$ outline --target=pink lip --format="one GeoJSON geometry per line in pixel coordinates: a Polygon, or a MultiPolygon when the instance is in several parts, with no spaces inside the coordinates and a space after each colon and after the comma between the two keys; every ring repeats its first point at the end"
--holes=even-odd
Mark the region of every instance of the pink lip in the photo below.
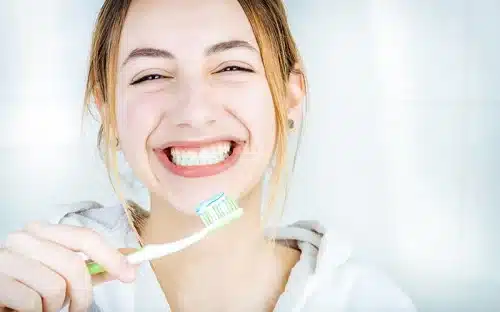
{"type": "Polygon", "coordinates": [[[158,158],[165,168],[176,175],[188,178],[196,178],[212,176],[220,173],[232,167],[238,160],[243,149],[244,144],[240,141],[236,141],[232,139],[222,139],[212,139],[200,141],[178,142],[171,142],[164,148],[154,150],[158,158]],[[179,166],[173,163],[168,157],[165,149],[169,147],[192,148],[199,148],[219,142],[226,142],[229,141],[235,141],[236,143],[230,156],[222,162],[216,164],[210,165],[186,166],[179,166]]]}

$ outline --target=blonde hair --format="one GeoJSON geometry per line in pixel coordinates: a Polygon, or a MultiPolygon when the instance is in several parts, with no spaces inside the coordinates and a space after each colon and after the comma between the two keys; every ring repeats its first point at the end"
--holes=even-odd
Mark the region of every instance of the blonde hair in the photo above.
{"type": "MultiPolygon", "coordinates": [[[[279,182],[288,180],[286,155],[288,142],[288,107],[285,101],[287,94],[289,77],[291,73],[300,74],[305,86],[305,75],[295,65],[302,65],[296,44],[293,38],[288,24],[285,7],[282,0],[238,0],[250,23],[260,49],[268,83],[273,99],[275,111],[276,132],[275,145],[275,164],[271,178],[272,191],[268,206],[271,208],[282,186],[279,182]]],[[[102,152],[111,182],[120,199],[126,208],[127,215],[136,232],[144,220],[145,212],[131,201],[126,201],[114,182],[119,182],[119,176],[117,162],[117,145],[115,87],[117,66],[117,59],[121,32],[132,0],[106,0],[99,13],[93,35],[85,97],[85,109],[92,112],[92,98],[98,99],[103,107],[98,107],[101,117],[101,124],[98,137],[98,145],[102,152]]],[[[289,183],[284,183],[285,199],[289,183]]]]}

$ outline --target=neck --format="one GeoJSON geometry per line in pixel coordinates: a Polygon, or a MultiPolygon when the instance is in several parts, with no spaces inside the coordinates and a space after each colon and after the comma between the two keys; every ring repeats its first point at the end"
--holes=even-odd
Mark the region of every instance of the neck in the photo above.
{"type": "MultiPolygon", "coordinates": [[[[283,291],[289,271],[296,261],[295,257],[283,257],[283,250],[267,240],[264,235],[260,220],[260,188],[237,202],[245,211],[242,217],[210,234],[206,238],[185,250],[152,262],[152,265],[170,304],[183,311],[191,310],[186,304],[192,304],[192,310],[200,309],[196,303],[203,304],[205,312],[209,310],[207,305],[220,304],[226,306],[232,302],[236,304],[244,297],[255,298],[249,295],[249,290],[266,302],[274,298],[283,291]],[[239,289],[242,293],[237,294],[229,290],[239,289]],[[243,283],[249,287],[234,287],[243,283]]],[[[164,243],[177,240],[200,230],[202,226],[198,216],[188,216],[174,209],[152,196],[151,201],[151,213],[142,231],[142,237],[145,243],[164,243]]],[[[213,306],[214,311],[223,311],[222,306],[213,306]]]]}
{"type": "MultiPolygon", "coordinates": [[[[177,258],[181,259],[198,260],[198,258],[209,258],[211,257],[222,258],[222,256],[234,256],[236,251],[245,252],[253,248],[257,248],[265,242],[265,237],[260,222],[260,191],[257,190],[238,201],[238,205],[243,208],[244,212],[243,216],[227,225],[212,232],[201,241],[191,246],[185,250],[168,257],[165,259],[177,258]]],[[[203,225],[199,217],[195,215],[188,215],[175,209],[157,197],[151,195],[151,210],[149,216],[141,230],[141,234],[143,241],[147,244],[153,243],[160,244],[171,242],[181,239],[201,230],[203,225]]]]}

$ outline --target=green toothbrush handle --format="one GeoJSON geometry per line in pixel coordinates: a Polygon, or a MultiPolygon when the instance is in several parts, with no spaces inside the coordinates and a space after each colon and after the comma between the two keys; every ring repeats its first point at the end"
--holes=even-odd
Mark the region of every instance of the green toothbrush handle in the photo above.
{"type": "Polygon", "coordinates": [[[95,262],[91,261],[87,261],[87,267],[88,271],[92,276],[106,272],[106,270],[99,264],[95,262]]]}
{"type": "MultiPolygon", "coordinates": [[[[103,266],[98,263],[93,261],[94,260],[88,259],[90,260],[86,260],[86,264],[88,272],[89,272],[91,276],[96,275],[107,272],[106,271],[106,270],[103,266]]],[[[141,249],[139,248],[123,248],[119,250],[128,257],[132,251],[137,251],[141,249]]]]}

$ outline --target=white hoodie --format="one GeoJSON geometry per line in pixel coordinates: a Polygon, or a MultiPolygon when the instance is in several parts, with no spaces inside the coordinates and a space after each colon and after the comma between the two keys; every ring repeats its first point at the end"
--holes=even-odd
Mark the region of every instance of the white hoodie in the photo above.
{"type": "MultiPolygon", "coordinates": [[[[350,256],[351,248],[330,231],[326,231],[317,221],[302,221],[273,231],[278,241],[286,240],[288,244],[297,248],[301,251],[300,259],[292,269],[285,290],[278,300],[273,312],[331,312],[335,311],[352,312],[415,312],[416,310],[411,300],[395,285],[381,273],[354,263],[350,256]]],[[[113,281],[95,287],[92,307],[88,312],[171,311],[150,264],[147,262],[139,267],[136,280],[129,284],[113,281]]],[[[130,227],[123,206],[106,207],[94,202],[84,202],[71,207],[70,212],[57,219],[57,223],[81,226],[91,228],[101,234],[116,248],[138,248],[139,244],[134,233],[130,227]]]]}

